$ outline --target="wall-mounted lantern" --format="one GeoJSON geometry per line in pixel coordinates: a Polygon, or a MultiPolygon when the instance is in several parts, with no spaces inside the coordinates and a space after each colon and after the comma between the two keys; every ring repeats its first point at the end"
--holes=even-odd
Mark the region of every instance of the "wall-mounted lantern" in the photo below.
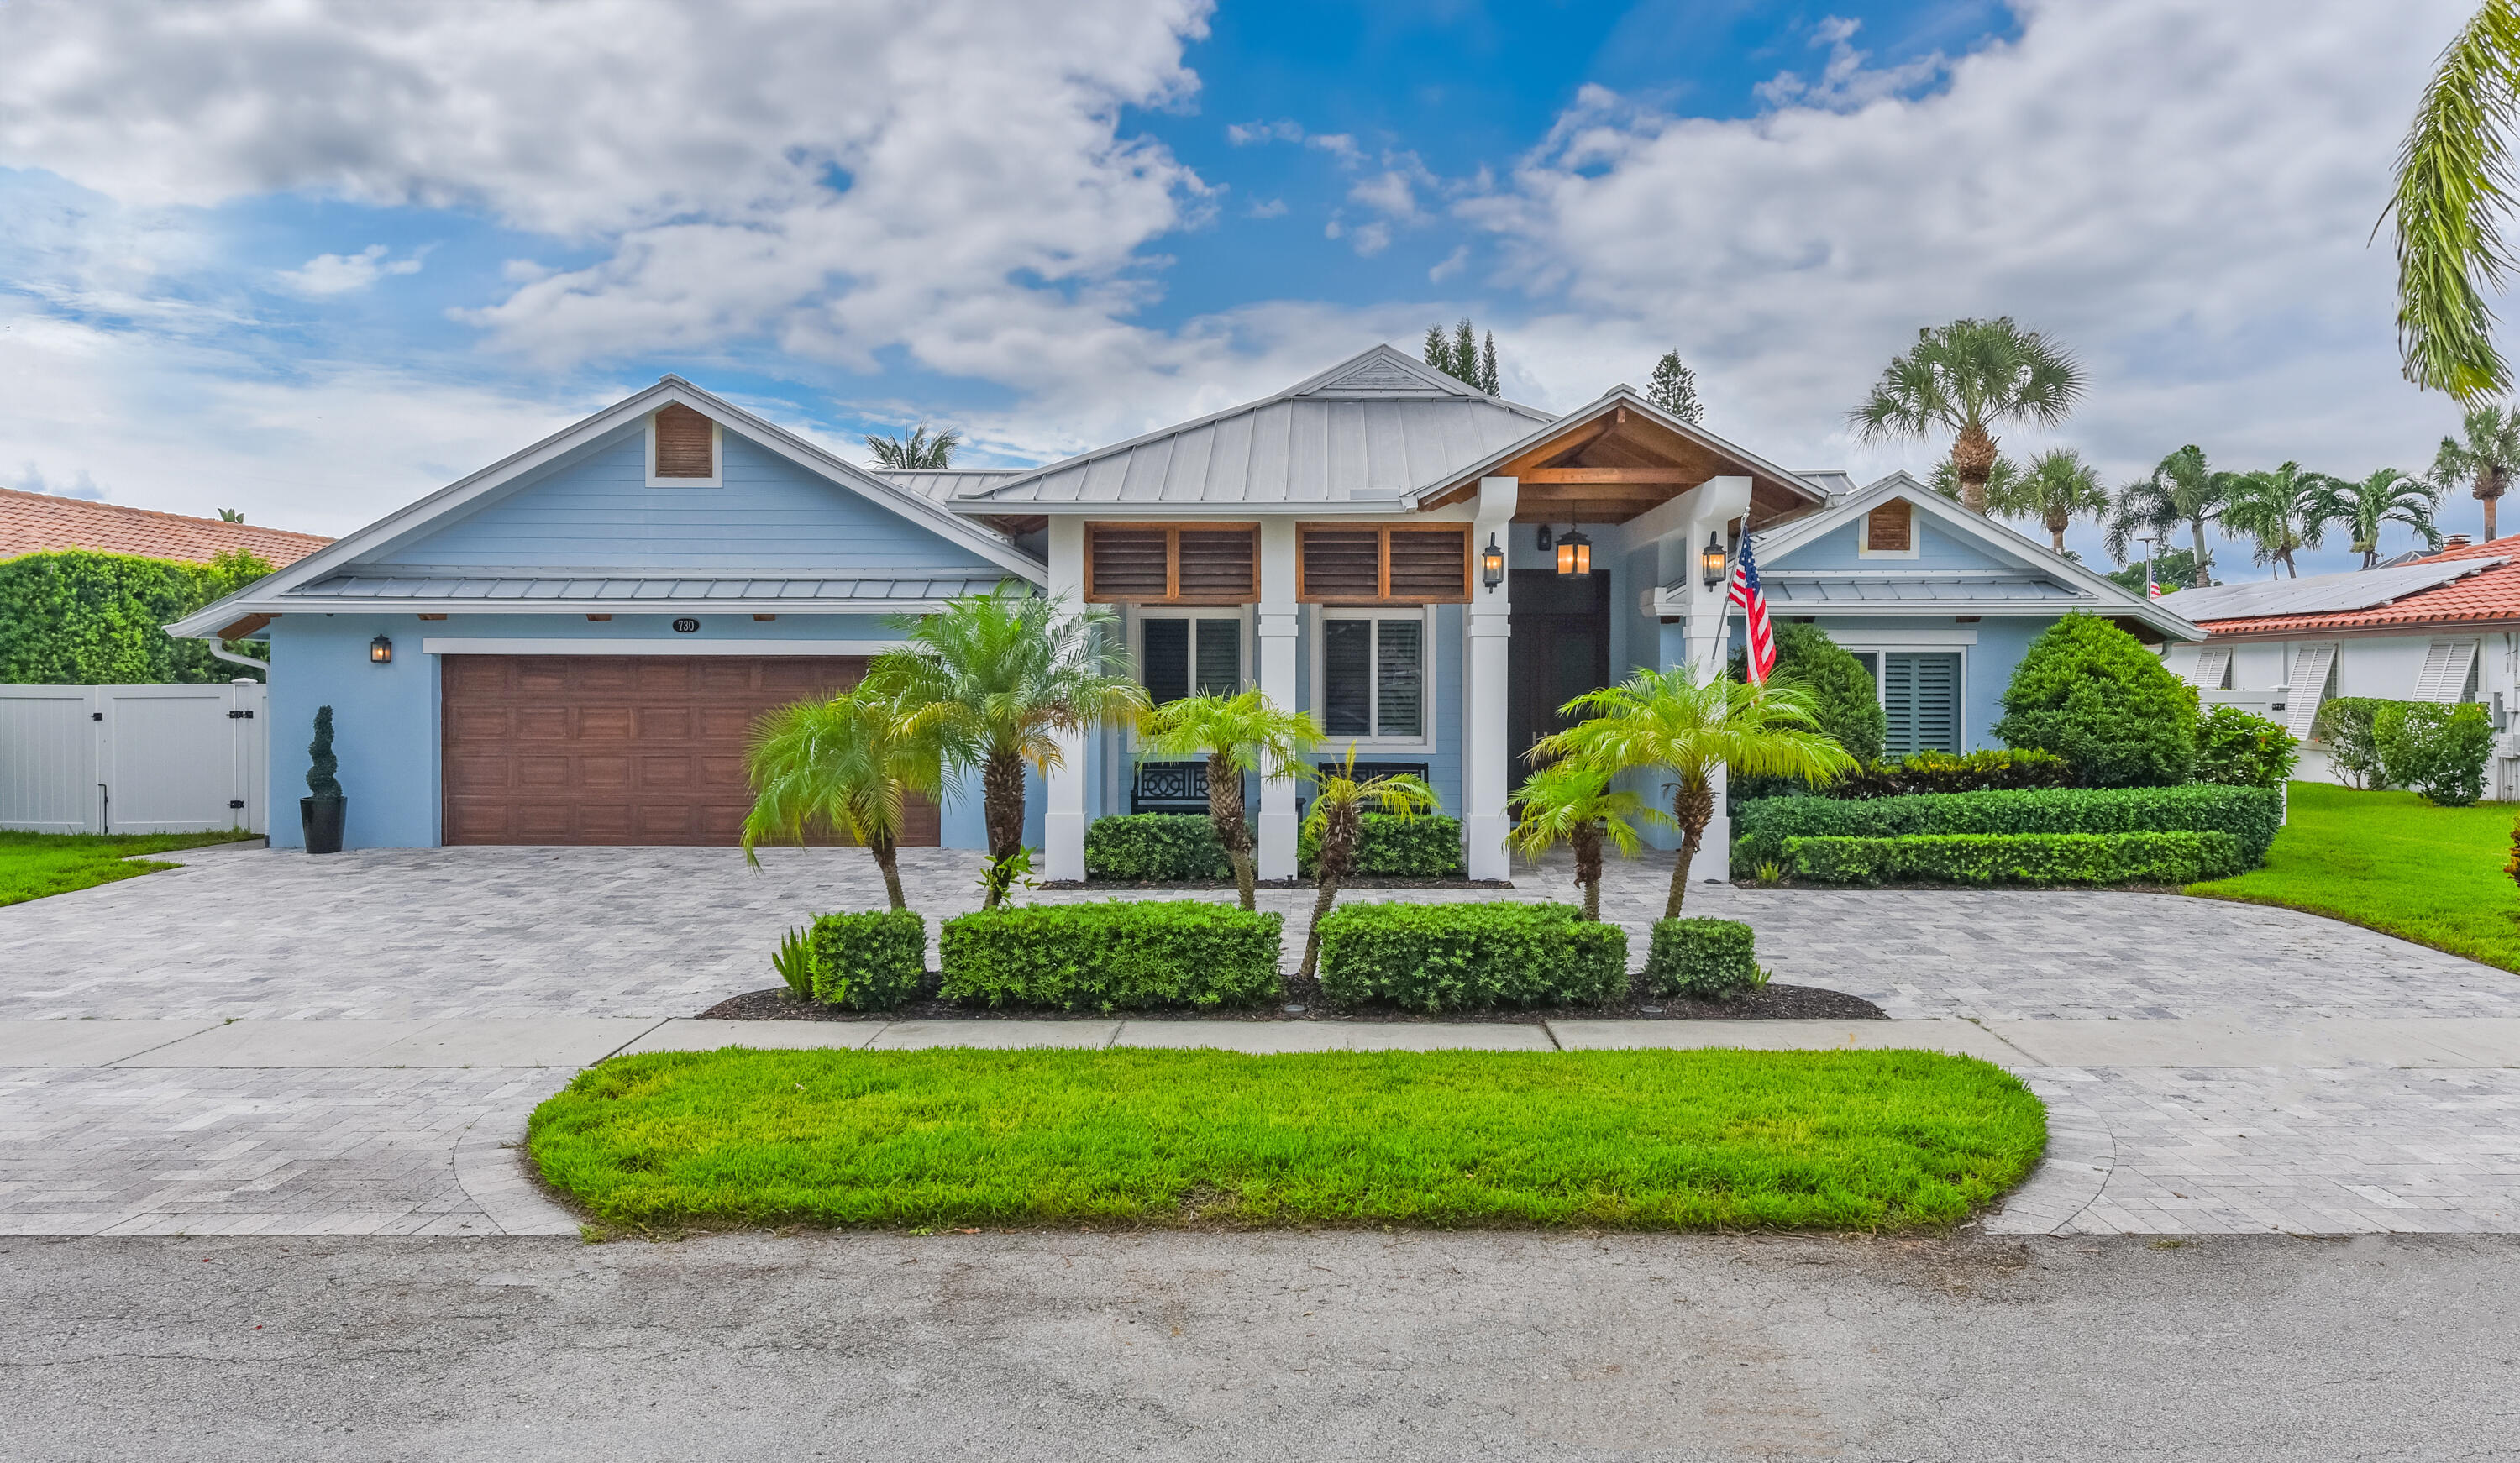
{"type": "Polygon", "coordinates": [[[1503,582],[1506,570],[1506,556],[1497,540],[1496,534],[1492,532],[1490,542],[1481,553],[1481,568],[1483,583],[1491,592],[1503,582]]]}
{"type": "Polygon", "coordinates": [[[1701,577],[1705,586],[1711,590],[1724,582],[1727,565],[1727,554],[1724,545],[1716,534],[1710,530],[1708,542],[1701,554],[1701,577]]]}
{"type": "Polygon", "coordinates": [[[1554,542],[1552,526],[1545,522],[1538,527],[1536,538],[1536,547],[1541,553],[1545,554],[1551,551],[1554,542]]]}
{"type": "Polygon", "coordinates": [[[1589,538],[1578,530],[1571,530],[1556,541],[1556,571],[1561,575],[1587,574],[1591,572],[1590,553],[1591,549],[1589,538]]]}
{"type": "Polygon", "coordinates": [[[369,646],[371,662],[377,664],[386,664],[391,662],[393,655],[392,643],[386,636],[380,634],[372,640],[369,646]]]}

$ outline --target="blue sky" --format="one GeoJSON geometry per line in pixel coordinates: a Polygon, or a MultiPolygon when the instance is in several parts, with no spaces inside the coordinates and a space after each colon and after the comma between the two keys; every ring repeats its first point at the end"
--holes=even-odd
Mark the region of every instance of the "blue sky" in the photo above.
{"type": "Polygon", "coordinates": [[[1570,408],[1677,346],[1701,371],[1717,429],[1795,466],[1922,468],[1940,444],[1881,447],[1848,439],[1843,414],[1919,325],[2005,312],[2064,338],[2091,368],[2092,395],[2063,433],[2007,436],[2007,447],[2078,446],[2118,480],[2190,439],[2229,466],[2422,466],[2452,413],[2396,378],[2385,256],[2366,243],[2407,107],[2464,4],[2075,3],[1491,5],[1081,0],[1054,9],[962,0],[695,7],[563,0],[515,24],[508,7],[14,2],[0,70],[0,368],[19,387],[0,424],[0,482],[339,533],[669,370],[838,444],[922,418],[968,433],[969,462],[1036,462],[1272,389],[1381,338],[1412,346],[1427,323],[1469,313],[1497,332],[1511,396],[1570,408]]]}

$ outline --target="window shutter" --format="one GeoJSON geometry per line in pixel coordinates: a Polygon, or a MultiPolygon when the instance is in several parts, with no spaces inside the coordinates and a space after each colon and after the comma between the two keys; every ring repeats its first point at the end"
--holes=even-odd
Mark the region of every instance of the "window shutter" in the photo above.
{"type": "Polygon", "coordinates": [[[1959,749],[1959,721],[1958,703],[1959,655],[1947,652],[1886,654],[1883,666],[1883,704],[1887,723],[1885,742],[1889,753],[1904,756],[1917,751],[1936,750],[1957,753],[1959,749]]]}
{"type": "Polygon", "coordinates": [[[1417,602],[1463,602],[1468,598],[1469,534],[1465,527],[1450,526],[1439,529],[1394,529],[1389,532],[1389,598],[1417,602]]]}
{"type": "Polygon", "coordinates": [[[2452,703],[2466,687],[2478,645],[2476,641],[2436,641],[2430,644],[2413,692],[2412,700],[2439,703],[2452,703]]]}
{"type": "Polygon", "coordinates": [[[1142,659],[1141,682],[1152,702],[1160,706],[1191,694],[1190,643],[1191,621],[1179,618],[1149,618],[1141,625],[1142,659]]]}
{"type": "Polygon", "coordinates": [[[1241,528],[1222,530],[1184,528],[1178,531],[1179,598],[1243,604],[1256,599],[1256,529],[1241,528]]]}
{"type": "Polygon", "coordinates": [[[1201,695],[1236,695],[1242,689],[1240,659],[1240,623],[1237,620],[1207,618],[1195,621],[1195,693],[1201,695]]]}
{"type": "Polygon", "coordinates": [[[1381,598],[1381,531],[1373,528],[1310,528],[1303,530],[1301,544],[1302,598],[1309,601],[1341,600],[1374,600],[1381,598]]]}
{"type": "Polygon", "coordinates": [[[1892,499],[1867,513],[1867,550],[1873,553],[1908,553],[1912,546],[1912,505],[1904,499],[1892,499]]]}
{"type": "Polygon", "coordinates": [[[709,418],[677,402],[659,409],[654,415],[655,477],[710,479],[716,476],[713,424],[709,418]]]}
{"type": "Polygon", "coordinates": [[[2324,694],[2336,647],[2333,643],[2304,645],[2297,651],[2287,691],[2285,719],[2287,730],[2297,741],[2308,741],[2324,694]]]}
{"type": "Polygon", "coordinates": [[[1090,529],[1087,598],[1096,601],[1160,600],[1170,598],[1168,537],[1166,529],[1111,528],[1096,525],[1090,529]]]}
{"type": "Polygon", "coordinates": [[[2187,678],[2192,686],[2201,690],[2217,690],[2222,688],[2230,664],[2231,650],[2228,647],[2200,647],[2195,665],[2187,678]]]}
{"type": "Polygon", "coordinates": [[[1373,621],[1361,619],[1330,619],[1324,622],[1324,683],[1320,706],[1328,734],[1333,737],[1364,737],[1372,735],[1372,658],[1373,621]]]}

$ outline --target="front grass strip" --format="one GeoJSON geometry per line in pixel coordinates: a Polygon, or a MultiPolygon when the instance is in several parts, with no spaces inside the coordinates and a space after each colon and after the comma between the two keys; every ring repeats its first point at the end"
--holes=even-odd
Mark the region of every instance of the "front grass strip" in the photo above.
{"type": "Polygon", "coordinates": [[[178,866],[168,862],[124,862],[134,856],[185,850],[255,836],[239,831],[180,834],[111,835],[50,834],[0,829],[0,907],[112,882],[178,866]]]}
{"type": "Polygon", "coordinates": [[[534,1112],[528,1144],[545,1176],[615,1230],[752,1226],[1178,1224],[1894,1229],[1951,1224],[2021,1180],[2046,1143],[2044,1106],[2013,1077],[1978,1059],[1911,1051],[1675,1051],[1234,1054],[1207,1050],[727,1050],[620,1057],[587,1071],[534,1112]]]}

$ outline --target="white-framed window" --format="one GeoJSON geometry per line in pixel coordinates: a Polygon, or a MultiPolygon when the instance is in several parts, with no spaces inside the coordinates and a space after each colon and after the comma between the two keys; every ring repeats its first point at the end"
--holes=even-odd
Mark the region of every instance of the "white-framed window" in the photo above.
{"type": "Polygon", "coordinates": [[[1878,698],[1885,712],[1885,756],[1898,757],[1920,751],[1961,752],[1964,746],[1962,704],[1966,656],[1960,649],[1857,649],[1851,652],[1874,677],[1878,698]]]}
{"type": "Polygon", "coordinates": [[[1331,745],[1415,750],[1431,746],[1435,699],[1432,613],[1427,608],[1365,609],[1327,607],[1321,611],[1313,641],[1313,710],[1322,721],[1331,745]]]}
{"type": "Polygon", "coordinates": [[[1239,693],[1249,683],[1246,613],[1240,608],[1173,609],[1149,608],[1130,616],[1130,646],[1139,681],[1156,705],[1193,695],[1239,693]]]}

